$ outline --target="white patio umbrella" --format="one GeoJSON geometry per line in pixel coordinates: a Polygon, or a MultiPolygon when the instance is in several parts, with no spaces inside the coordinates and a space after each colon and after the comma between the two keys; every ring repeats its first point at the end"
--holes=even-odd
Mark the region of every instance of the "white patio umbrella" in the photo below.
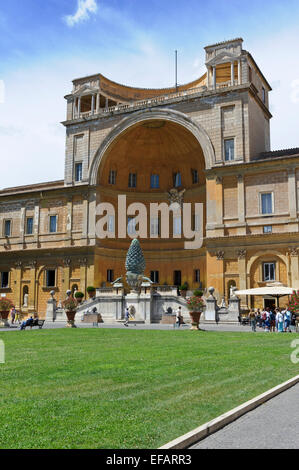
{"type": "Polygon", "coordinates": [[[235,295],[241,295],[264,296],[269,296],[277,299],[277,306],[279,306],[279,298],[284,296],[291,295],[295,290],[295,289],[288,287],[287,287],[280,283],[272,283],[274,284],[269,284],[264,287],[241,290],[234,291],[235,295]]]}

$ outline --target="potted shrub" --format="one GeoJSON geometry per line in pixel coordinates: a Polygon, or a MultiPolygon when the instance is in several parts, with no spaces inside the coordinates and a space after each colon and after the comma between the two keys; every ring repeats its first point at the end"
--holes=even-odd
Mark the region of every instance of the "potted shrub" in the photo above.
{"type": "Polygon", "coordinates": [[[292,314],[294,314],[296,315],[296,319],[299,320],[299,290],[296,292],[295,290],[293,293],[290,297],[288,305],[288,308],[292,314]]]}
{"type": "Polygon", "coordinates": [[[68,320],[67,322],[67,326],[70,327],[75,327],[75,326],[74,322],[77,309],[77,302],[70,294],[67,299],[64,301],[63,301],[62,305],[64,309],[68,320]]]}
{"type": "Polygon", "coordinates": [[[186,298],[188,288],[188,284],[186,283],[185,283],[181,286],[180,287],[180,294],[182,297],[186,298]]]}
{"type": "Polygon", "coordinates": [[[75,299],[76,299],[78,304],[81,304],[83,300],[84,296],[84,294],[82,292],[76,291],[75,295],[75,299]]]}
{"type": "Polygon", "coordinates": [[[192,330],[198,330],[199,328],[199,324],[201,315],[203,311],[204,306],[204,302],[202,297],[195,295],[194,295],[187,300],[187,308],[188,308],[191,319],[192,326],[191,327],[192,330]]]}
{"type": "Polygon", "coordinates": [[[12,301],[11,301],[5,297],[1,297],[3,298],[0,298],[0,320],[1,326],[9,326],[8,321],[7,321],[10,311],[10,310],[13,306],[13,305],[12,301]]]}
{"type": "Polygon", "coordinates": [[[96,291],[95,287],[91,286],[88,286],[87,288],[87,292],[89,296],[90,299],[91,297],[91,299],[95,297],[96,293],[96,291]]]}
{"type": "Polygon", "coordinates": [[[193,296],[200,297],[204,296],[203,295],[203,292],[200,290],[198,289],[193,292],[193,296]]]}

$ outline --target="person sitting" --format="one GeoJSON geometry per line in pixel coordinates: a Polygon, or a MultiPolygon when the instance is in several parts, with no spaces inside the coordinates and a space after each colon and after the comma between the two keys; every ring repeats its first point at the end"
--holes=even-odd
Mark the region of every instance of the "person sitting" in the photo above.
{"type": "Polygon", "coordinates": [[[31,317],[21,323],[20,331],[21,330],[23,330],[27,328],[25,327],[31,326],[32,328],[34,321],[34,320],[32,316],[31,317]]]}

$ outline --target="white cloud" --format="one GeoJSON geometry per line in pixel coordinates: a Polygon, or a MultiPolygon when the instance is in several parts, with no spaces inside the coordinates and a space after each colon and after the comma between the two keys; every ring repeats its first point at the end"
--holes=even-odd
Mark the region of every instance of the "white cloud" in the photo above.
{"type": "Polygon", "coordinates": [[[78,0],[78,4],[76,13],[73,15],[69,15],[64,18],[68,26],[72,27],[78,23],[79,23],[88,19],[89,19],[90,15],[91,14],[96,13],[98,9],[98,4],[97,6],[96,0],[78,0]]]}

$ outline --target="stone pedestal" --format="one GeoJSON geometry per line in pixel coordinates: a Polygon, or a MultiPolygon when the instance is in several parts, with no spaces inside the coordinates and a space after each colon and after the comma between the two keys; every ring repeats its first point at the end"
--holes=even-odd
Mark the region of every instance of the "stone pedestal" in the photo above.
{"type": "Polygon", "coordinates": [[[134,320],[137,322],[151,323],[151,294],[139,294],[134,292],[127,295],[125,299],[125,308],[133,307],[135,312],[134,315],[134,320]]]}
{"type": "Polygon", "coordinates": [[[216,298],[212,296],[210,296],[206,301],[205,320],[208,321],[216,321],[216,316],[218,308],[216,298]]]}
{"type": "Polygon", "coordinates": [[[54,322],[56,319],[56,300],[53,298],[52,298],[48,300],[47,305],[46,316],[45,321],[48,322],[54,322]]]}

